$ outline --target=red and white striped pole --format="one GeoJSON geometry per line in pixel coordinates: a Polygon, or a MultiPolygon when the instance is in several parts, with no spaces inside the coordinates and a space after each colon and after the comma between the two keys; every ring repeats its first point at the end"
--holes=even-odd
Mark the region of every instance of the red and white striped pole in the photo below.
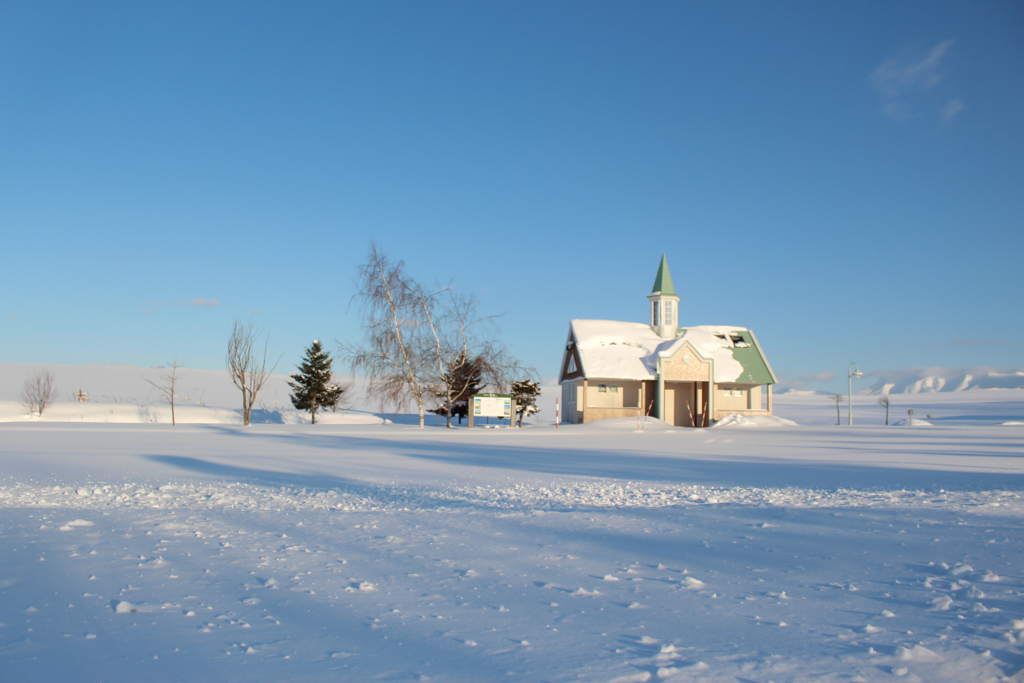
{"type": "Polygon", "coordinates": [[[654,400],[652,399],[645,414],[643,423],[640,427],[640,431],[643,431],[644,427],[645,426],[651,411],[653,407],[654,400]]]}
{"type": "Polygon", "coordinates": [[[555,411],[556,418],[555,419],[555,426],[558,430],[560,419],[559,404],[559,400],[560,399],[556,398],[555,411]]]}

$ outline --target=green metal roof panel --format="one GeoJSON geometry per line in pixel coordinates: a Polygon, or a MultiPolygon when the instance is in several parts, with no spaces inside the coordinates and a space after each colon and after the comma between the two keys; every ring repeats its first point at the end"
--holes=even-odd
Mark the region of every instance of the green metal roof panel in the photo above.
{"type": "Polygon", "coordinates": [[[749,330],[737,330],[733,334],[742,337],[747,346],[735,346],[731,349],[733,358],[743,366],[743,372],[734,382],[739,383],[764,384],[774,384],[776,381],[755,340],[749,330]]]}
{"type": "Polygon", "coordinates": [[[662,295],[677,296],[674,288],[665,255],[663,254],[657,273],[653,288],[651,293],[661,292],[662,295]]]}

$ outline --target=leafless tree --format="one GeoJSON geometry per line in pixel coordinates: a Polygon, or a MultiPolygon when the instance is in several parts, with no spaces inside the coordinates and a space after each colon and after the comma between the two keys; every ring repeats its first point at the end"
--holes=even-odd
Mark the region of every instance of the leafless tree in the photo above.
{"type": "Polygon", "coordinates": [[[353,300],[358,302],[363,319],[364,340],[361,345],[341,345],[355,374],[361,374],[368,379],[368,395],[402,410],[412,400],[417,406],[420,427],[424,426],[426,406],[429,401],[442,402],[449,406],[467,388],[458,386],[473,376],[469,366],[479,370],[486,382],[498,386],[506,386],[514,363],[497,340],[497,330],[492,317],[479,317],[475,298],[457,294],[448,287],[441,287],[431,294],[406,272],[404,262],[394,263],[372,243],[366,262],[359,268],[353,300]]]}
{"type": "Polygon", "coordinates": [[[352,402],[351,397],[351,391],[354,385],[353,381],[341,375],[336,374],[332,374],[332,384],[342,390],[338,400],[330,406],[333,413],[340,409],[345,409],[351,406],[352,402]]]}
{"type": "Polygon", "coordinates": [[[878,399],[878,404],[884,406],[886,413],[885,423],[887,427],[889,423],[889,418],[890,398],[888,394],[882,394],[878,399]]]}
{"type": "Polygon", "coordinates": [[[382,405],[391,404],[400,409],[407,407],[410,399],[416,403],[421,428],[425,422],[425,402],[431,394],[428,379],[432,351],[429,326],[423,315],[431,309],[422,305],[426,298],[417,282],[406,273],[404,262],[394,263],[372,243],[366,262],[359,267],[353,301],[358,302],[363,321],[364,340],[361,345],[342,344],[342,351],[356,374],[363,374],[368,380],[368,396],[378,399],[382,405]]]}
{"type": "Polygon", "coordinates": [[[440,402],[449,428],[456,401],[467,401],[472,390],[480,386],[490,386],[501,391],[506,390],[513,379],[522,373],[516,360],[510,356],[500,340],[494,316],[481,316],[477,314],[478,300],[474,296],[457,293],[448,287],[439,291],[431,303],[421,295],[421,306],[424,310],[424,318],[429,324],[433,341],[433,397],[440,402]],[[430,314],[432,302],[434,313],[430,314]]]}
{"type": "Polygon", "coordinates": [[[226,365],[233,382],[242,393],[243,415],[243,425],[250,425],[251,412],[259,393],[276,368],[277,362],[268,369],[267,362],[267,339],[261,352],[258,347],[259,329],[251,322],[244,324],[236,318],[229,341],[226,359],[226,365]]]}
{"type": "Polygon", "coordinates": [[[172,426],[176,425],[175,409],[176,385],[180,378],[179,371],[183,366],[179,363],[178,359],[174,359],[168,366],[170,372],[164,372],[159,375],[159,383],[147,378],[143,378],[146,382],[154,387],[163,395],[165,400],[171,406],[172,422],[172,426]]]}
{"type": "Polygon", "coordinates": [[[56,400],[58,392],[54,374],[48,370],[37,370],[24,381],[20,396],[21,401],[30,415],[36,413],[41,417],[46,407],[56,400]]]}
{"type": "Polygon", "coordinates": [[[827,398],[835,402],[836,406],[837,416],[837,425],[841,425],[840,416],[840,409],[839,407],[842,402],[844,398],[841,394],[832,394],[827,398]]]}

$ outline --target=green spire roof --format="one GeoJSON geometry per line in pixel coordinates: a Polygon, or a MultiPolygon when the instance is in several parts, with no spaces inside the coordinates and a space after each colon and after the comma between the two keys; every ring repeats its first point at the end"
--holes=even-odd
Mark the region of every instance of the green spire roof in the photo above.
{"type": "Polygon", "coordinates": [[[674,288],[665,255],[663,254],[657,273],[653,288],[652,293],[660,292],[662,295],[673,296],[677,296],[674,288]]]}

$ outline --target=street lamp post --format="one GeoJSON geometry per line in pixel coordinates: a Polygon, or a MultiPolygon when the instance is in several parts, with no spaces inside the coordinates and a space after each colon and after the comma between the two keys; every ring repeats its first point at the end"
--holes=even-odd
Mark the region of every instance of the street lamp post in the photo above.
{"type": "Polygon", "coordinates": [[[860,378],[864,375],[859,370],[856,363],[851,363],[848,369],[848,425],[852,426],[853,423],[852,418],[852,379],[856,378],[860,378]]]}

